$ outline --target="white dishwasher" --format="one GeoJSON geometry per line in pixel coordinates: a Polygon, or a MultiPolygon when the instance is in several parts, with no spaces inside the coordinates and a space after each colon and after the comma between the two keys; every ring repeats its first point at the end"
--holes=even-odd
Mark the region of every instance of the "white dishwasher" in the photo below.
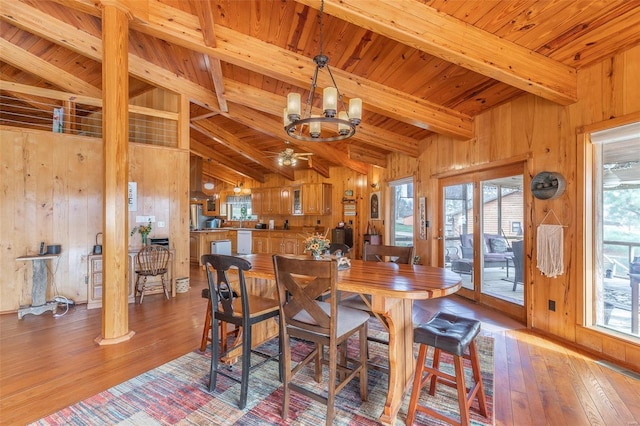
{"type": "Polygon", "coordinates": [[[212,241],[211,244],[211,253],[214,254],[231,255],[231,240],[218,240],[216,241],[212,241]]]}
{"type": "Polygon", "coordinates": [[[252,234],[251,230],[238,230],[237,233],[237,246],[236,244],[238,254],[251,254],[252,250],[252,234]]]}

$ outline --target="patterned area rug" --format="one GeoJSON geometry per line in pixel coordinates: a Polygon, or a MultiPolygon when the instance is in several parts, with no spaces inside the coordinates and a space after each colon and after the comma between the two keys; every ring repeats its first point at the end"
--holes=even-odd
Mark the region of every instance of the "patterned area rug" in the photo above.
{"type": "MultiPolygon", "coordinates": [[[[319,425],[325,422],[326,407],[295,392],[291,393],[289,417],[286,421],[281,418],[282,390],[278,377],[278,362],[267,362],[251,372],[247,405],[244,410],[238,409],[239,384],[219,375],[216,391],[211,394],[207,392],[210,360],[210,350],[203,354],[197,350],[33,423],[37,425],[267,425],[319,425]]],[[[360,400],[358,379],[349,384],[338,394],[336,402],[337,414],[334,425],[376,425],[386,397],[387,375],[371,368],[368,381],[369,397],[367,403],[360,400]]],[[[481,335],[477,339],[483,378],[488,405],[488,419],[477,414],[477,400],[472,407],[472,425],[493,425],[493,338],[481,335]]],[[[436,406],[440,410],[455,416],[458,411],[455,389],[440,384],[435,396],[429,396],[425,388],[421,394],[421,404],[436,406]]],[[[299,372],[297,381],[307,386],[323,386],[313,381],[313,372],[311,368],[299,372]]],[[[296,342],[292,355],[293,361],[301,359],[310,348],[305,342],[296,342]]],[[[370,343],[370,356],[378,358],[377,363],[384,360],[385,346],[370,343]]],[[[405,425],[409,395],[407,395],[398,415],[397,425],[405,425]]],[[[441,425],[439,421],[417,413],[416,424],[441,425]]],[[[260,350],[268,353],[277,349],[277,340],[263,344],[260,350]]],[[[350,342],[349,351],[357,352],[356,342],[350,342]]],[[[240,366],[233,366],[232,371],[240,374],[240,366]]],[[[257,362],[262,359],[254,355],[252,361],[257,362]]],[[[467,383],[472,383],[469,372],[467,383]]]]}

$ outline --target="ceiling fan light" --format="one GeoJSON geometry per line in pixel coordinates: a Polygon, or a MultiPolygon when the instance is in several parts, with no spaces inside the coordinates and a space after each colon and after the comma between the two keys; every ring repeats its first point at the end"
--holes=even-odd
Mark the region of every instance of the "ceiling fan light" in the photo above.
{"type": "Polygon", "coordinates": [[[605,169],[604,173],[603,174],[603,187],[606,188],[614,188],[620,185],[621,181],[619,177],[609,169],[605,169]]]}
{"type": "Polygon", "coordinates": [[[207,183],[204,183],[203,187],[208,190],[213,190],[214,188],[214,184],[210,182],[205,182],[207,183]]]}
{"type": "Polygon", "coordinates": [[[233,188],[233,192],[237,194],[241,192],[242,190],[242,184],[238,184],[237,186],[233,188]]]}

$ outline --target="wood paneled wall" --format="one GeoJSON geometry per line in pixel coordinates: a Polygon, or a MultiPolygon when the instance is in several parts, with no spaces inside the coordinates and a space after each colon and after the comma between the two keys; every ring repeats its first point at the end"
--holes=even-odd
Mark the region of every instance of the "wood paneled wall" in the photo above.
{"type": "Polygon", "coordinates": [[[529,186],[530,179],[541,171],[555,171],[563,174],[567,182],[566,192],[555,200],[536,200],[525,190],[525,228],[526,282],[530,296],[526,307],[529,325],[533,328],[631,364],[640,365],[640,345],[605,335],[582,325],[583,282],[577,282],[577,271],[585,267],[583,260],[577,256],[576,247],[583,245],[581,226],[578,220],[582,208],[577,190],[584,190],[584,184],[576,181],[579,153],[584,148],[577,143],[576,132],[582,126],[640,111],[640,45],[607,60],[578,72],[579,101],[571,106],[563,107],[531,95],[525,95],[475,118],[475,139],[460,141],[437,135],[420,143],[420,155],[417,160],[401,155],[390,156],[387,169],[383,178],[384,182],[412,175],[416,178],[416,197],[426,196],[428,201],[428,219],[432,225],[427,234],[427,241],[416,241],[416,253],[422,257],[422,262],[437,265],[437,229],[441,226],[437,202],[438,176],[484,165],[503,165],[512,161],[526,161],[525,188],[529,186]],[[566,227],[564,249],[565,273],[557,278],[543,277],[536,268],[535,229],[551,208],[566,227]],[[556,312],[549,311],[547,305],[549,299],[556,301],[556,312]]]}
{"type": "MultiPolygon", "coordinates": [[[[40,242],[62,245],[62,254],[58,261],[51,262],[51,274],[58,293],[79,302],[87,301],[87,256],[92,250],[97,233],[102,231],[102,144],[100,139],[37,131],[18,130],[3,126],[0,130],[0,186],[2,193],[0,216],[0,286],[0,312],[13,311],[31,302],[31,262],[16,262],[17,257],[38,252],[40,242]]],[[[189,264],[188,230],[188,179],[189,151],[145,145],[131,144],[129,148],[129,180],[138,183],[138,211],[129,213],[129,227],[134,228],[136,215],[154,215],[157,221],[164,221],[167,228],[158,228],[156,223],[150,236],[168,236],[176,253],[176,277],[188,276],[189,264]]],[[[141,244],[139,235],[130,238],[130,247],[137,247],[141,244]]]]}

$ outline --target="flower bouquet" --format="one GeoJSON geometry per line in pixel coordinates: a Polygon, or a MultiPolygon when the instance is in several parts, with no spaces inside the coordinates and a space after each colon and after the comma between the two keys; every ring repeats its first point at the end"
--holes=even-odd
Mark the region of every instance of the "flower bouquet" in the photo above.
{"type": "Polygon", "coordinates": [[[130,234],[130,236],[132,236],[137,232],[141,234],[143,246],[147,246],[147,242],[148,236],[152,229],[152,223],[150,220],[147,225],[140,225],[133,228],[130,234]]]}
{"type": "Polygon", "coordinates": [[[326,250],[329,249],[330,242],[324,234],[324,236],[320,234],[316,233],[304,239],[305,248],[305,252],[311,252],[315,259],[319,259],[321,254],[326,250]]]}

